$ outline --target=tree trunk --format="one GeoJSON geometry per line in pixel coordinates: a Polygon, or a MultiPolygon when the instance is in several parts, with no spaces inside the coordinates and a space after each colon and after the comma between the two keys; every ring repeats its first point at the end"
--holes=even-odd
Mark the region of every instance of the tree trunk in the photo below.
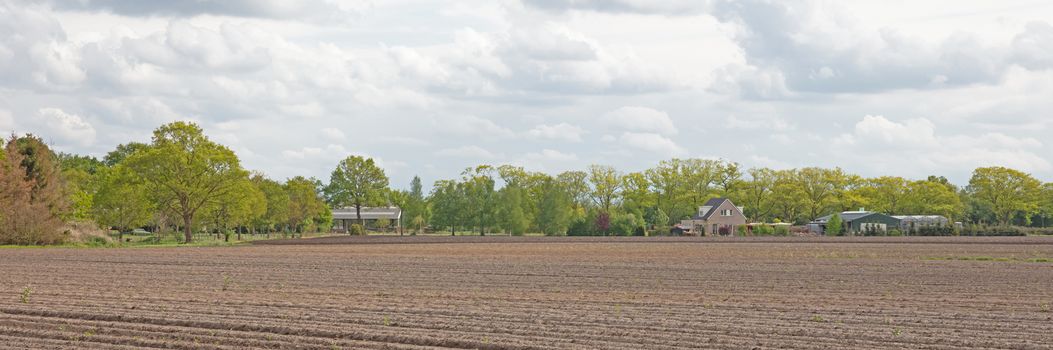
{"type": "Polygon", "coordinates": [[[192,215],[183,215],[185,243],[187,244],[192,243],[193,238],[192,235],[192,215]]]}
{"type": "Polygon", "coordinates": [[[361,211],[361,205],[356,204],[356,213],[359,223],[362,227],[364,233],[365,228],[365,224],[363,218],[362,220],[361,211]]]}

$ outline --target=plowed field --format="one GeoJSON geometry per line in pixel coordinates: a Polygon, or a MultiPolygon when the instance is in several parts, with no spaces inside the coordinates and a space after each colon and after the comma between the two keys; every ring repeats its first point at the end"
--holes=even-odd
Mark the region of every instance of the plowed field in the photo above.
{"type": "Polygon", "coordinates": [[[120,349],[143,348],[190,349],[407,349],[430,348],[536,349],[743,349],[766,348],[846,349],[874,348],[955,349],[974,348],[1053,349],[1053,240],[1006,238],[967,244],[970,238],[912,242],[908,239],[805,242],[653,240],[500,241],[457,243],[456,239],[419,244],[410,237],[371,244],[264,245],[214,248],[64,249],[0,249],[0,349],[120,349]]]}

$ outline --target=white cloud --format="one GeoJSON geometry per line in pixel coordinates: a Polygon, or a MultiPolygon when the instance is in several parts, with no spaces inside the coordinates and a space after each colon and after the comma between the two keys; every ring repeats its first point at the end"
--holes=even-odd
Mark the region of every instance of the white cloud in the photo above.
{"type": "Polygon", "coordinates": [[[732,129],[753,130],[766,130],[785,131],[794,130],[796,127],[781,117],[764,115],[760,116],[746,118],[733,115],[726,118],[724,125],[728,128],[732,129]]]}
{"type": "Polygon", "coordinates": [[[236,150],[246,166],[280,178],[303,174],[326,179],[337,159],[350,154],[369,154],[402,171],[391,183],[405,185],[416,170],[426,181],[456,176],[467,163],[532,162],[549,170],[581,168],[581,164],[604,163],[628,170],[646,168],[665,157],[705,154],[753,164],[838,166],[863,175],[946,176],[961,184],[975,165],[999,162],[1033,170],[1043,180],[1053,179],[1053,169],[1045,170],[1053,144],[1045,141],[1053,126],[1052,14],[1052,6],[969,1],[952,3],[902,0],[836,2],[581,0],[499,1],[468,5],[421,1],[372,2],[356,11],[356,2],[306,1],[289,4],[270,1],[192,2],[144,7],[132,0],[0,2],[0,98],[0,127],[32,132],[55,142],[56,150],[101,156],[118,143],[147,140],[158,125],[176,120],[196,120],[213,137],[236,150]],[[56,107],[77,119],[53,118],[48,125],[39,110],[56,107]],[[465,158],[435,162],[436,153],[465,158]],[[875,111],[889,117],[861,117],[875,111]],[[315,135],[313,141],[287,135],[315,135]]]}
{"type": "Polygon", "coordinates": [[[494,159],[499,157],[497,155],[490,151],[481,147],[472,145],[474,146],[465,146],[441,149],[435,152],[435,155],[439,156],[450,157],[471,158],[478,159],[494,159]]]}
{"type": "Polygon", "coordinates": [[[14,120],[10,112],[6,110],[0,109],[0,137],[7,139],[7,133],[13,132],[15,128],[14,120]]]}
{"type": "Polygon", "coordinates": [[[287,158],[296,159],[303,159],[317,156],[322,154],[323,150],[322,148],[314,147],[305,147],[295,150],[286,150],[282,152],[282,155],[287,158]]]}
{"type": "Polygon", "coordinates": [[[537,139],[560,140],[570,142],[583,142],[582,136],[587,132],[583,128],[566,123],[559,123],[554,125],[549,125],[541,124],[526,132],[526,135],[530,138],[537,139]]]}
{"type": "Polygon", "coordinates": [[[686,150],[667,137],[653,133],[624,132],[619,139],[620,144],[651,153],[655,156],[662,157],[676,157],[686,154],[686,150]]]}
{"type": "Polygon", "coordinates": [[[611,127],[627,131],[638,132],[652,132],[669,135],[678,133],[672,120],[666,112],[661,111],[645,107],[633,106],[626,106],[607,113],[603,117],[603,122],[611,127]]]}
{"type": "Polygon", "coordinates": [[[545,149],[539,152],[533,152],[526,154],[526,158],[533,161],[552,162],[569,162],[578,160],[577,156],[573,154],[560,152],[560,151],[549,149],[545,149]]]}
{"type": "Polygon", "coordinates": [[[932,122],[924,118],[911,119],[900,122],[893,121],[881,116],[866,116],[856,124],[852,133],[840,136],[834,143],[840,146],[834,150],[844,157],[858,158],[867,167],[880,172],[887,172],[894,169],[922,171],[914,176],[923,176],[925,171],[936,173],[957,169],[970,169],[987,166],[1005,166],[1031,172],[1047,172],[1053,169],[1053,163],[1038,154],[1045,144],[1034,138],[1019,138],[993,132],[974,134],[940,134],[932,122]]]}
{"type": "Polygon", "coordinates": [[[346,139],[346,136],[344,132],[336,128],[329,127],[321,129],[322,135],[330,140],[339,141],[346,139]]]}
{"type": "Polygon", "coordinates": [[[848,142],[871,142],[881,144],[885,147],[906,148],[923,147],[927,148],[937,146],[940,142],[937,138],[935,132],[935,125],[927,119],[922,118],[905,120],[901,123],[891,121],[884,117],[867,115],[855,125],[855,134],[848,142]]]}
{"type": "Polygon", "coordinates": [[[1025,30],[1014,38],[1012,44],[1014,59],[1023,66],[1032,69],[1048,69],[1053,68],[1053,27],[1050,23],[1037,21],[1028,23],[1025,30]]]}
{"type": "Polygon", "coordinates": [[[487,138],[506,138],[514,136],[514,132],[510,129],[499,125],[490,120],[470,115],[454,115],[456,116],[441,117],[433,120],[434,126],[438,129],[447,133],[462,136],[469,136],[487,138]]]}
{"type": "Polygon", "coordinates": [[[93,126],[78,115],[68,113],[58,108],[43,108],[38,111],[39,121],[42,125],[46,134],[40,136],[46,137],[57,137],[62,144],[70,145],[87,146],[94,144],[96,137],[96,131],[93,126]]]}

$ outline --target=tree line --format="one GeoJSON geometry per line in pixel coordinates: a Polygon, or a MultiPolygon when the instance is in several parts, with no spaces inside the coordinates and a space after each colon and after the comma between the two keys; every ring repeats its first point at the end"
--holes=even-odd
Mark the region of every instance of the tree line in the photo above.
{"type": "Polygon", "coordinates": [[[838,168],[830,169],[813,167],[781,170],[765,168],[742,169],[738,163],[708,159],[669,159],[643,171],[625,173],[609,166],[593,165],[582,171],[569,171],[553,175],[527,171],[520,167],[505,165],[495,167],[487,165],[466,169],[458,179],[437,181],[428,200],[428,220],[434,226],[452,230],[471,229],[481,234],[496,232],[516,234],[528,231],[549,234],[640,234],[646,230],[664,231],[681,220],[692,217],[708,199],[725,196],[744,208],[744,213],[751,222],[803,224],[830,213],[862,209],[896,215],[941,215],[957,221],[989,225],[1046,226],[1046,219],[1053,214],[1053,184],[1044,184],[1027,173],[1003,167],[988,167],[975,169],[968,186],[958,187],[939,175],[917,180],[891,176],[868,178],[848,173],[838,168]]]}
{"type": "Polygon", "coordinates": [[[419,177],[414,177],[407,190],[391,189],[387,175],[372,159],[352,155],[338,162],[327,183],[300,175],[280,182],[243,168],[232,150],[209,139],[196,123],[174,122],[155,129],[150,143],[124,143],[101,159],[54,152],[37,136],[11,136],[0,155],[0,244],[49,244],[62,242],[70,222],[87,222],[120,232],[143,227],[156,231],[182,231],[185,242],[192,242],[195,231],[225,234],[328,231],[332,222],[332,208],[354,208],[389,205],[402,207],[405,224],[414,233],[430,228],[436,231],[517,234],[535,232],[550,235],[629,235],[668,231],[669,226],[694,215],[698,207],[713,197],[727,197],[744,208],[749,221],[802,224],[829,213],[863,208],[894,215],[943,215],[954,221],[991,225],[1046,226],[1046,219],[1053,216],[1053,186],[1018,170],[1001,167],[976,168],[967,186],[959,187],[939,175],[917,180],[891,176],[868,178],[834,169],[812,167],[795,169],[743,168],[736,162],[708,159],[669,159],[643,171],[623,172],[611,166],[591,165],[584,169],[553,174],[529,171],[514,165],[481,165],[465,169],[458,177],[435,181],[427,194],[419,177]]]}

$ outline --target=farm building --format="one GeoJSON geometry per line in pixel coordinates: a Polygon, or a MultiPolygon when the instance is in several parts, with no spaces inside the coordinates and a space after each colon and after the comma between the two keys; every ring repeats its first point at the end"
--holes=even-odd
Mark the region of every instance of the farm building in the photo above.
{"type": "MultiPolygon", "coordinates": [[[[395,207],[361,207],[361,218],[365,223],[365,227],[371,229],[377,229],[377,221],[383,219],[387,219],[389,224],[387,228],[393,228],[401,232],[401,218],[402,212],[401,208],[395,207]]],[[[358,222],[358,216],[354,207],[346,207],[332,210],[333,222],[333,232],[346,233],[349,227],[358,222]]]]}
{"type": "Polygon", "coordinates": [[[904,232],[914,232],[924,227],[952,227],[949,219],[943,216],[935,215],[898,215],[893,217],[901,220],[899,228],[904,232]]]}
{"type": "Polygon", "coordinates": [[[738,226],[746,225],[746,219],[743,213],[743,208],[735,206],[733,202],[726,198],[714,198],[706,202],[698,211],[692,219],[682,220],[680,227],[688,228],[688,231],[702,235],[731,235],[735,233],[738,226]]]}
{"type": "MultiPolygon", "coordinates": [[[[860,234],[870,232],[884,233],[891,229],[900,229],[901,220],[891,216],[875,212],[861,210],[859,211],[847,211],[839,214],[843,224],[843,231],[847,234],[860,234]]],[[[825,234],[827,228],[826,223],[834,216],[832,214],[817,219],[807,225],[812,232],[821,234],[825,234]]]]}

